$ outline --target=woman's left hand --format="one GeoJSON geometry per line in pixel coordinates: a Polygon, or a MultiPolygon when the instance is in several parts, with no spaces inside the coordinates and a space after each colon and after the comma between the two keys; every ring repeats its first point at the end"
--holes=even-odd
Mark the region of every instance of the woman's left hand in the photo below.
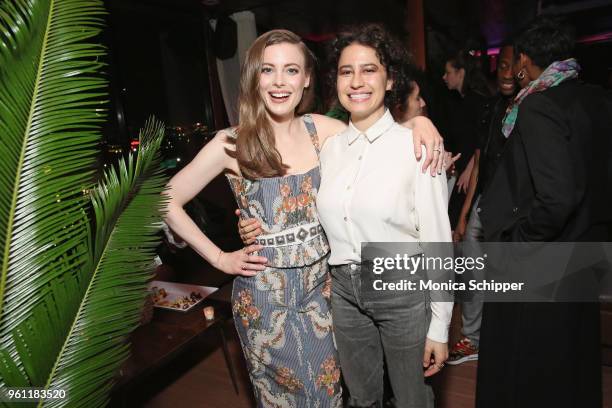
{"type": "Polygon", "coordinates": [[[428,377],[440,372],[443,367],[445,362],[448,358],[448,343],[442,343],[426,338],[423,360],[423,367],[426,369],[423,376],[428,377]]]}
{"type": "Polygon", "coordinates": [[[444,150],[443,139],[436,128],[430,120],[423,116],[417,116],[401,124],[413,130],[414,153],[418,161],[421,159],[421,145],[424,145],[426,149],[426,157],[421,168],[424,174],[429,167],[431,175],[441,174],[444,167],[444,150]]]}

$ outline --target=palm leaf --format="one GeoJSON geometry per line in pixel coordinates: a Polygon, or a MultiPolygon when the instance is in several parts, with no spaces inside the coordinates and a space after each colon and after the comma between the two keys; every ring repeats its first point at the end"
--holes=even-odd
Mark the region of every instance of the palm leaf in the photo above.
{"type": "Polygon", "coordinates": [[[154,224],[160,221],[161,190],[165,180],[160,176],[157,155],[163,127],[151,121],[143,133],[138,159],[129,158],[116,170],[110,170],[89,201],[83,193],[93,186],[93,167],[99,136],[99,123],[104,120],[105,81],[99,77],[104,47],[88,41],[101,31],[103,11],[101,0],[3,0],[0,4],[0,214],[0,386],[30,386],[59,387],[69,390],[71,399],[50,404],[76,406],[104,404],[114,373],[127,353],[126,336],[135,326],[145,290],[153,247],[156,243],[154,224]],[[92,229],[89,218],[92,212],[96,221],[92,229]]]}
{"type": "Polygon", "coordinates": [[[13,341],[13,331],[33,315],[38,306],[42,305],[50,295],[53,281],[56,286],[63,276],[75,276],[75,271],[82,267],[88,258],[86,199],[82,192],[92,185],[95,148],[99,140],[99,123],[104,120],[101,102],[106,82],[96,74],[102,65],[97,59],[105,54],[103,46],[86,41],[101,32],[104,11],[101,0],[5,0],[0,3],[0,181],[0,346],[12,359],[16,356],[18,344],[13,341]]]}
{"type": "Polygon", "coordinates": [[[43,302],[35,308],[32,317],[24,321],[12,332],[23,373],[7,352],[0,352],[0,372],[6,383],[12,386],[34,385],[67,390],[69,401],[58,400],[39,403],[51,406],[103,406],[107,401],[114,375],[127,355],[126,337],[137,326],[146,291],[146,285],[151,276],[151,267],[155,248],[158,244],[163,202],[161,192],[167,180],[161,173],[158,152],[164,129],[161,123],[150,120],[141,133],[141,143],[137,160],[130,155],[127,160],[120,162],[118,171],[112,168],[106,173],[104,181],[94,190],[92,197],[95,219],[95,234],[90,238],[94,242],[90,260],[77,275],[68,274],[52,281],[43,302]]]}
{"type": "MultiPolygon", "coordinates": [[[[67,389],[71,406],[100,406],[105,404],[112,382],[108,380],[115,374],[128,353],[125,343],[126,336],[137,326],[146,291],[146,285],[151,277],[151,267],[155,248],[159,243],[159,230],[164,202],[160,193],[168,180],[161,173],[158,152],[164,129],[162,124],[149,121],[141,135],[141,146],[136,164],[130,157],[127,163],[122,162],[118,173],[113,170],[107,173],[106,181],[97,188],[93,198],[96,226],[93,269],[85,272],[91,276],[87,281],[87,288],[69,333],[47,382],[47,387],[67,389]]],[[[56,401],[45,405],[59,406],[62,402],[56,401]]]]}

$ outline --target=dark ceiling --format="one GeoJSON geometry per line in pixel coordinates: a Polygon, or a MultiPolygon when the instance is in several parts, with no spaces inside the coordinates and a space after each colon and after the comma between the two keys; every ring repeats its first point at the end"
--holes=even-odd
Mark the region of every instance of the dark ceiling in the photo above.
{"type": "MultiPolygon", "coordinates": [[[[489,46],[497,45],[508,35],[536,15],[538,11],[570,15],[580,30],[587,34],[593,34],[588,31],[612,30],[612,0],[423,0],[428,25],[438,31],[446,33],[449,37],[460,41],[480,35],[489,46]]],[[[341,26],[364,22],[383,22],[393,31],[399,34],[408,34],[410,28],[406,26],[406,4],[409,0],[219,0],[218,5],[205,7],[214,12],[228,14],[238,11],[249,10],[254,11],[259,30],[263,31],[274,28],[286,28],[306,37],[323,35],[336,32],[341,26]]],[[[218,0],[195,0],[204,4],[218,0]]],[[[179,0],[186,3],[192,0],[179,0]]]]}
{"type": "Polygon", "coordinates": [[[217,11],[224,12],[230,12],[234,10],[250,10],[255,14],[258,27],[262,31],[274,28],[285,28],[293,31],[305,37],[323,35],[336,32],[341,26],[366,22],[385,22],[392,31],[401,31],[405,20],[405,8],[406,0],[383,0],[369,1],[347,0],[221,0],[217,11]]]}
{"type": "MultiPolygon", "coordinates": [[[[314,39],[337,32],[342,26],[364,22],[382,22],[392,31],[399,35],[408,34],[410,27],[406,26],[406,4],[409,0],[120,0],[125,5],[139,3],[144,3],[165,8],[182,9],[190,13],[196,8],[201,10],[210,17],[247,10],[253,11],[260,32],[275,28],[285,28],[293,31],[306,38],[314,39]]],[[[480,37],[481,41],[490,46],[496,46],[507,36],[533,17],[540,10],[544,12],[559,13],[570,16],[577,26],[579,33],[586,35],[612,29],[612,0],[423,0],[426,14],[426,24],[432,29],[453,41],[461,42],[471,38],[480,37]]]]}

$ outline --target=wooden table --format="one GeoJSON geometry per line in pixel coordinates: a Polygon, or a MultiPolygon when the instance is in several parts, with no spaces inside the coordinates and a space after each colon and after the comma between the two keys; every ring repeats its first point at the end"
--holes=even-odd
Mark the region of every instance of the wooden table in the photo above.
{"type": "Polygon", "coordinates": [[[121,368],[113,393],[115,396],[119,395],[122,401],[126,401],[131,387],[141,383],[161,369],[178,356],[202,336],[215,335],[220,336],[226,364],[236,393],[238,393],[236,373],[229,354],[224,326],[227,321],[232,318],[231,307],[228,302],[207,298],[188,312],[180,312],[156,308],[151,322],[140,327],[134,331],[131,337],[131,355],[121,368]],[[215,310],[215,318],[211,321],[205,320],[202,309],[207,306],[213,306],[215,310]]]}

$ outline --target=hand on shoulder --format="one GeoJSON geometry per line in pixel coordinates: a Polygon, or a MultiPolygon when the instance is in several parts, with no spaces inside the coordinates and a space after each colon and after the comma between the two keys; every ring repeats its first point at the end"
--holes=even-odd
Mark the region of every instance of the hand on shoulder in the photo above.
{"type": "Polygon", "coordinates": [[[444,154],[443,139],[434,125],[431,120],[423,116],[417,116],[407,121],[400,124],[413,130],[413,134],[414,154],[419,162],[424,152],[426,156],[422,166],[422,171],[425,172],[429,167],[431,176],[435,176],[436,173],[441,174],[444,166],[443,158],[444,154]],[[421,145],[425,146],[425,151],[422,150],[421,145]]]}

